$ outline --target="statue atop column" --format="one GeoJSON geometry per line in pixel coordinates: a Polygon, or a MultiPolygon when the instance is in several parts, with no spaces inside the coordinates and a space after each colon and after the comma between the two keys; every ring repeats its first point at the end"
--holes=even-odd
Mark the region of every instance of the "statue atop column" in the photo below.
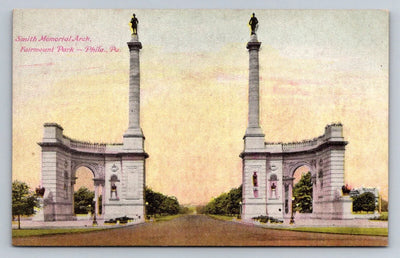
{"type": "Polygon", "coordinates": [[[251,35],[256,34],[256,31],[258,27],[258,21],[256,17],[255,18],[255,13],[253,13],[251,19],[249,20],[249,24],[251,28],[251,35]]]}
{"type": "Polygon", "coordinates": [[[132,35],[137,35],[137,27],[139,22],[135,15],[134,13],[131,19],[130,24],[132,32],[132,35]]]}

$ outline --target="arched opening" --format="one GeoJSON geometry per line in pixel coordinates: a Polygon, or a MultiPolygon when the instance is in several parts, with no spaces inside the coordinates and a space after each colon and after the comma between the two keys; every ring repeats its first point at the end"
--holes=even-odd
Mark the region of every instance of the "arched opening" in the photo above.
{"type": "Polygon", "coordinates": [[[96,215],[100,215],[102,212],[102,196],[103,186],[96,184],[94,172],[86,167],[82,166],[77,169],[75,173],[74,202],[74,213],[78,219],[83,219],[87,218],[92,215],[96,212],[96,215]]]}
{"type": "Polygon", "coordinates": [[[75,177],[76,177],[75,190],[77,190],[82,187],[84,187],[90,190],[90,191],[94,191],[94,182],[93,184],[94,175],[92,171],[89,168],[82,166],[76,170],[75,177]]]}
{"type": "Polygon", "coordinates": [[[293,173],[292,204],[292,208],[294,212],[305,213],[312,213],[313,209],[313,183],[311,171],[310,167],[306,165],[302,165],[296,169],[293,173]]]}

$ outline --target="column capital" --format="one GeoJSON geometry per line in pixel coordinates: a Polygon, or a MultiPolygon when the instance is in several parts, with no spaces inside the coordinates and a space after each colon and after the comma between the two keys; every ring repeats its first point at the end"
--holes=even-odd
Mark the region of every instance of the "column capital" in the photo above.
{"type": "Polygon", "coordinates": [[[261,42],[255,41],[257,42],[251,41],[250,40],[247,44],[246,48],[250,50],[259,50],[261,45],[261,42]]]}
{"type": "Polygon", "coordinates": [[[130,41],[128,42],[127,43],[127,44],[129,48],[130,51],[134,50],[138,50],[142,49],[142,45],[141,42],[139,42],[135,41],[135,42],[130,41]]]}
{"type": "Polygon", "coordinates": [[[94,178],[93,179],[95,188],[96,187],[100,185],[104,186],[105,180],[104,179],[94,178]]]}

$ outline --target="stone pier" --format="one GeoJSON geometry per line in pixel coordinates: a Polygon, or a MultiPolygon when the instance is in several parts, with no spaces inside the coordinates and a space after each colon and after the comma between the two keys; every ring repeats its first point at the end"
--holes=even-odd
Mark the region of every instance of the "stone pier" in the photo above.
{"type": "Polygon", "coordinates": [[[148,155],[144,150],[144,136],[140,124],[140,67],[139,52],[143,45],[138,41],[137,29],[128,43],[130,55],[129,84],[129,121],[128,128],[123,136],[123,143],[91,143],[72,139],[64,135],[62,127],[55,123],[48,123],[44,124],[43,140],[39,144],[42,150],[42,183],[45,190],[42,211],[38,212],[37,221],[50,221],[73,220],[74,216],[73,199],[77,168],[86,167],[93,173],[93,180],[95,191],[95,212],[98,216],[100,205],[102,209],[102,217],[106,220],[126,216],[133,218],[137,222],[144,222],[145,212],[144,198],[145,178],[145,161],[148,155]],[[102,203],[98,203],[99,187],[102,187],[102,203]]]}
{"type": "MultiPolygon", "coordinates": [[[[342,196],[341,188],[344,184],[344,166],[346,141],[344,140],[342,124],[334,123],[326,126],[324,134],[313,139],[290,143],[265,143],[265,136],[259,124],[260,109],[259,82],[259,52],[261,44],[257,39],[257,35],[253,29],[247,47],[249,54],[249,71],[248,124],[244,137],[244,150],[240,155],[243,164],[242,179],[242,218],[248,220],[260,216],[269,216],[277,219],[290,218],[292,211],[293,183],[295,170],[302,166],[307,166],[312,177],[313,191],[313,212],[309,217],[325,219],[347,219],[352,218],[351,211],[351,203],[346,196],[342,196]]],[[[251,19],[256,20],[254,15],[251,19]]]]}
{"type": "Polygon", "coordinates": [[[243,200],[242,204],[243,218],[248,219],[261,215],[266,215],[267,194],[266,189],[266,184],[267,180],[265,170],[266,172],[266,157],[264,153],[264,135],[259,124],[259,111],[260,107],[259,102],[259,51],[261,44],[257,39],[257,34],[252,34],[247,46],[249,57],[248,112],[248,124],[244,138],[244,150],[241,155],[243,162],[243,200]]]}

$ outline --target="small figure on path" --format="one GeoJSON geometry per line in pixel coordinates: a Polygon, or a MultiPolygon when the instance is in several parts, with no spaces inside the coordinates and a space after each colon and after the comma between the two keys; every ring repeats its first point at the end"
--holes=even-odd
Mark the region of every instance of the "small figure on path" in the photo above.
{"type": "Polygon", "coordinates": [[[133,15],[130,22],[132,33],[132,35],[137,35],[137,26],[139,22],[137,18],[136,19],[135,14],[133,14],[133,15]]]}
{"type": "Polygon", "coordinates": [[[256,34],[256,31],[258,27],[258,21],[256,17],[255,18],[255,13],[253,13],[251,19],[249,20],[249,24],[251,28],[251,35],[256,34]]]}

